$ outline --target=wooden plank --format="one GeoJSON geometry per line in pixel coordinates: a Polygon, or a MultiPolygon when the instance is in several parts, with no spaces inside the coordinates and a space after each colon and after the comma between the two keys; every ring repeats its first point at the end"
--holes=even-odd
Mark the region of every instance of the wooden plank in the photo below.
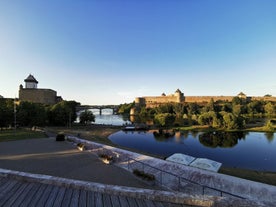
{"type": "Polygon", "coordinates": [[[122,207],[133,207],[131,206],[130,206],[126,198],[127,197],[119,196],[119,200],[122,207]]]}
{"type": "Polygon", "coordinates": [[[25,189],[24,188],[24,192],[21,192],[18,197],[15,201],[15,202],[11,204],[14,206],[18,206],[24,201],[27,196],[27,195],[32,188],[32,184],[31,183],[27,183],[27,185],[25,189]]]}
{"type": "Polygon", "coordinates": [[[29,204],[33,199],[34,195],[36,194],[39,189],[41,185],[42,184],[36,183],[30,183],[31,187],[32,187],[31,189],[26,195],[25,199],[23,200],[19,206],[22,207],[29,206],[29,204]]]}
{"type": "MultiPolygon", "coordinates": [[[[145,200],[141,199],[136,199],[136,202],[139,207],[146,207],[146,203],[145,200]]],[[[153,205],[153,207],[154,207],[154,206],[153,205]]]]}
{"type": "Polygon", "coordinates": [[[80,190],[79,205],[81,207],[86,207],[87,205],[87,191],[84,190],[80,190]]]}
{"type": "Polygon", "coordinates": [[[0,193],[0,199],[1,201],[2,197],[6,197],[7,192],[9,192],[14,186],[18,185],[19,182],[17,181],[12,181],[10,180],[7,182],[2,186],[0,187],[2,187],[0,193]]]}
{"type": "Polygon", "coordinates": [[[112,207],[112,205],[110,195],[106,194],[103,194],[103,206],[108,207],[112,207]]]}
{"type": "Polygon", "coordinates": [[[112,206],[116,207],[121,205],[120,204],[119,197],[114,195],[110,195],[110,197],[112,205],[112,206]]]}
{"type": "Polygon", "coordinates": [[[93,206],[91,207],[95,206],[95,197],[94,192],[90,191],[88,191],[87,194],[87,206],[93,206]]]}
{"type": "Polygon", "coordinates": [[[12,206],[13,204],[17,199],[22,194],[24,190],[28,185],[28,183],[24,183],[22,182],[19,188],[18,187],[16,191],[13,191],[12,196],[9,196],[11,197],[7,200],[6,201],[4,204],[6,206],[12,206]]]}
{"type": "Polygon", "coordinates": [[[60,207],[64,198],[65,192],[66,192],[66,188],[64,187],[60,187],[56,198],[54,204],[53,202],[53,207],[60,207]]]}
{"type": "Polygon", "coordinates": [[[73,191],[73,189],[69,188],[67,188],[65,192],[64,198],[62,202],[62,206],[67,207],[70,205],[72,195],[73,191]]]}
{"type": "Polygon", "coordinates": [[[30,203],[28,207],[37,207],[37,204],[43,194],[43,193],[45,190],[47,186],[48,185],[42,184],[41,184],[38,190],[34,195],[33,198],[30,203]]]}
{"type": "Polygon", "coordinates": [[[153,201],[151,202],[153,202],[155,207],[160,207],[171,206],[169,204],[165,202],[153,201]]]}
{"type": "Polygon", "coordinates": [[[42,195],[37,204],[37,206],[43,206],[45,205],[54,186],[50,185],[45,185],[47,186],[42,195]]]}
{"type": "Polygon", "coordinates": [[[56,198],[58,194],[60,187],[56,186],[53,186],[53,187],[49,196],[45,204],[45,207],[52,207],[54,204],[56,198]]]}
{"type": "Polygon", "coordinates": [[[21,184],[20,182],[13,182],[8,186],[7,187],[7,188],[2,191],[4,192],[1,192],[0,202],[0,206],[4,206],[5,203],[14,195],[16,191],[20,188],[21,184]]]}
{"type": "Polygon", "coordinates": [[[0,194],[6,187],[7,186],[11,183],[11,180],[6,178],[5,178],[1,180],[0,187],[0,194]]]}
{"type": "Polygon", "coordinates": [[[74,189],[72,195],[70,206],[73,207],[75,207],[79,205],[79,201],[80,191],[79,189],[74,189]]]}
{"type": "Polygon", "coordinates": [[[135,198],[127,197],[128,202],[131,207],[139,207],[137,203],[135,198]]]}
{"type": "Polygon", "coordinates": [[[97,192],[94,193],[95,199],[95,206],[103,206],[103,197],[101,193],[97,192]]]}

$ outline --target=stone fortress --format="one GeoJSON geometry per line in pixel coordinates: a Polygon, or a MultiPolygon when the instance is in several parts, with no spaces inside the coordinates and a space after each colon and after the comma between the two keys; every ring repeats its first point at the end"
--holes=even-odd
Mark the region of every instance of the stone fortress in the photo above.
{"type": "Polygon", "coordinates": [[[135,98],[135,106],[138,107],[144,107],[142,106],[149,108],[156,107],[162,104],[169,103],[203,103],[207,103],[211,101],[213,98],[214,102],[219,101],[228,101],[230,102],[235,97],[243,98],[249,101],[252,100],[260,100],[276,102],[276,97],[269,96],[259,97],[261,96],[251,97],[247,96],[243,93],[242,92],[240,93],[236,96],[184,96],[184,92],[183,94],[179,89],[177,89],[174,94],[167,95],[163,93],[161,96],[153,96],[139,97],[135,98]]]}
{"type": "Polygon", "coordinates": [[[38,81],[34,78],[34,76],[30,74],[24,81],[25,81],[25,88],[23,88],[23,85],[20,85],[19,90],[19,101],[28,101],[36,103],[40,103],[50,105],[56,104],[62,100],[61,96],[57,96],[57,92],[51,89],[43,89],[37,88],[38,81]]]}

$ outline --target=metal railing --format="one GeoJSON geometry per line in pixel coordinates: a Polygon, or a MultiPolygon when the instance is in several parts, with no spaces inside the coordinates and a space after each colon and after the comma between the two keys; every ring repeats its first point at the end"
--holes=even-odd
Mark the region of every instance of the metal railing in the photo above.
{"type": "Polygon", "coordinates": [[[127,157],[127,162],[129,172],[130,171],[136,169],[144,171],[146,173],[153,174],[155,177],[155,181],[159,185],[168,188],[172,190],[176,190],[180,192],[186,192],[184,191],[188,189],[186,188],[190,188],[194,191],[196,187],[198,191],[203,195],[214,195],[215,192],[217,196],[229,196],[242,199],[245,199],[245,197],[228,192],[212,187],[207,186],[199,183],[180,176],[180,175],[175,174],[150,165],[141,161],[137,160],[133,158],[127,157]],[[212,194],[211,194],[207,192],[213,191],[212,194]],[[192,186],[186,186],[188,185],[186,184],[190,185],[192,186]],[[169,178],[167,177],[171,177],[171,179],[169,178]]]}

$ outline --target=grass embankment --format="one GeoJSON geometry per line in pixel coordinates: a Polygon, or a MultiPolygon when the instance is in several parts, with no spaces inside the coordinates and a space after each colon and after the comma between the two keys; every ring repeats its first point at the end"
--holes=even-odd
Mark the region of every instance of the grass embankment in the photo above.
{"type": "Polygon", "coordinates": [[[15,129],[11,130],[1,130],[0,133],[0,142],[9,141],[13,141],[25,139],[39,138],[43,138],[47,137],[44,132],[39,131],[35,131],[24,129],[18,129],[14,130],[15,129]]]}
{"type": "Polygon", "coordinates": [[[76,136],[81,138],[100,143],[110,145],[114,145],[108,138],[108,136],[122,129],[120,128],[122,127],[114,126],[96,125],[92,125],[90,126],[75,126],[71,128],[57,127],[50,127],[46,129],[48,132],[56,134],[60,133],[64,133],[64,134],[76,136]]]}

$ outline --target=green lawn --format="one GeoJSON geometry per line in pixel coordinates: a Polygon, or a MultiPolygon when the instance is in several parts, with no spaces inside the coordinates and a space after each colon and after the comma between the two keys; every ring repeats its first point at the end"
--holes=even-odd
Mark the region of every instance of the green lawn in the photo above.
{"type": "Polygon", "coordinates": [[[47,137],[44,132],[34,131],[23,129],[18,129],[16,130],[4,130],[0,131],[0,142],[8,141],[12,141],[25,139],[38,138],[43,138],[47,137]]]}

